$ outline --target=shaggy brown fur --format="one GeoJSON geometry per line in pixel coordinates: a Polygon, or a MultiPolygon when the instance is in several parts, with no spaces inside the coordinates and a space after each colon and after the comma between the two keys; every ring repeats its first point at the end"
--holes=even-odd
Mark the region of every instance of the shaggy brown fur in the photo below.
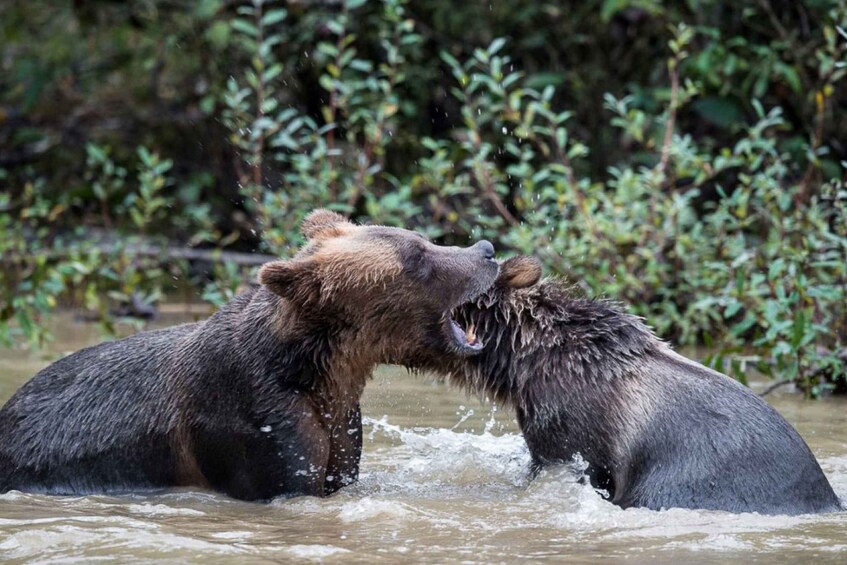
{"type": "Polygon", "coordinates": [[[536,260],[524,257],[506,261],[493,288],[457,311],[456,318],[467,326],[475,325],[477,335],[486,345],[481,355],[465,359],[437,355],[417,360],[419,366],[447,374],[451,383],[514,407],[536,466],[571,461],[578,453],[588,464],[587,474],[594,485],[607,491],[611,501],[623,507],[669,508],[681,507],[792,514],[838,510],[841,506],[813,455],[795,430],[771,407],[736,381],[676,354],[635,317],[609,301],[575,298],[568,287],[555,280],[538,281],[542,272],[536,260]]]}
{"type": "Polygon", "coordinates": [[[305,219],[302,230],[309,241],[293,259],[266,264],[258,274],[262,286],[235,298],[207,321],[150,332],[84,349],[47,367],[26,384],[0,409],[0,493],[13,489],[68,494],[129,491],[177,486],[208,487],[242,499],[267,499],[278,495],[327,494],[356,479],[361,448],[360,395],[376,363],[409,363],[423,349],[458,356],[476,354],[481,347],[466,344],[448,314],[451,309],[477,296],[492,284],[498,272],[491,245],[484,241],[465,249],[437,247],[415,232],[378,226],[356,226],[335,213],[318,210],[305,219]]]}

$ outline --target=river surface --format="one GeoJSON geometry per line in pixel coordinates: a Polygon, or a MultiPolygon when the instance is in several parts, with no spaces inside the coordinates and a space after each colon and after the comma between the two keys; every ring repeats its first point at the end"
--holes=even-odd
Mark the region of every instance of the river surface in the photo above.
{"type": "MultiPolygon", "coordinates": [[[[530,457],[511,413],[397,367],[382,367],[367,388],[363,402],[365,437],[360,482],[326,499],[302,497],[265,504],[245,503],[207,492],[183,490],[143,496],[50,497],[13,492],[0,496],[0,562],[76,563],[84,560],[228,563],[254,563],[303,561],[388,563],[401,562],[521,562],[526,560],[569,562],[625,561],[634,563],[786,562],[847,563],[847,513],[792,517],[681,510],[657,512],[639,509],[622,510],[601,499],[590,487],[577,484],[571,470],[546,471],[530,483],[526,477],[530,457]]],[[[839,496],[847,496],[847,402],[838,398],[811,402],[784,390],[767,398],[800,432],[810,445],[839,496]]],[[[52,323],[57,340],[39,354],[0,349],[0,402],[53,358],[104,339],[96,325],[75,322],[69,314],[61,314],[52,323]]],[[[165,312],[154,325],[163,327],[203,313],[165,312]]]]}

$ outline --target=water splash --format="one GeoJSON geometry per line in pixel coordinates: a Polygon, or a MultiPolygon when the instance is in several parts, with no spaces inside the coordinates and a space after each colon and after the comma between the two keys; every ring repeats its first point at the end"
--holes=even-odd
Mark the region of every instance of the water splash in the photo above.
{"type": "MultiPolygon", "coordinates": [[[[435,428],[413,428],[405,429],[390,423],[385,415],[381,419],[363,418],[363,425],[372,428],[367,437],[373,441],[378,434],[396,444],[390,448],[378,448],[371,454],[366,454],[367,458],[373,458],[388,470],[389,475],[382,475],[380,479],[405,485],[412,483],[424,486],[434,483],[460,485],[497,481],[505,485],[523,486],[527,483],[530,458],[528,450],[522,436],[515,434],[494,435],[491,431],[496,423],[492,415],[481,434],[458,432],[453,429],[435,428]]],[[[457,426],[467,420],[474,412],[469,410],[460,420],[457,426]]]]}

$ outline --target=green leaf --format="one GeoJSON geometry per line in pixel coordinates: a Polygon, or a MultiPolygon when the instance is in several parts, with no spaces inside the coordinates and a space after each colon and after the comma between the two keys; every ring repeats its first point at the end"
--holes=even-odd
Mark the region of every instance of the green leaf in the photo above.
{"type": "Polygon", "coordinates": [[[768,279],[773,281],[780,277],[784,273],[785,267],[785,260],[781,258],[778,258],[771,263],[768,272],[768,279]]]}
{"type": "Polygon", "coordinates": [[[791,337],[791,345],[795,348],[800,346],[806,333],[806,331],[808,324],[808,319],[805,310],[800,310],[795,314],[791,337]]]}
{"type": "Polygon", "coordinates": [[[729,319],[731,318],[740,311],[743,305],[740,301],[734,299],[727,307],[724,311],[724,318],[729,319]]]}
{"type": "Polygon", "coordinates": [[[259,34],[258,30],[254,24],[244,19],[237,18],[232,20],[231,27],[235,30],[251,37],[256,38],[259,34]]]}
{"type": "Polygon", "coordinates": [[[800,94],[803,89],[801,80],[798,72],[792,67],[784,63],[779,62],[775,64],[774,69],[777,75],[781,76],[789,86],[795,93],[800,94]]]}
{"type": "Polygon", "coordinates": [[[262,26],[271,26],[284,20],[287,16],[287,11],[283,8],[276,9],[270,10],[263,15],[261,19],[262,26]]]}
{"type": "Polygon", "coordinates": [[[497,38],[492,41],[487,50],[488,55],[491,56],[495,55],[498,52],[505,46],[507,39],[500,37],[502,38],[497,38]]]}
{"type": "Polygon", "coordinates": [[[740,336],[746,333],[756,322],[755,317],[748,314],[745,319],[738,323],[732,326],[730,329],[731,334],[735,336],[740,336]]]}
{"type": "Polygon", "coordinates": [[[458,61],[457,59],[445,51],[442,51],[440,54],[441,59],[446,63],[455,71],[462,71],[463,69],[462,65],[458,61]]]}
{"type": "Polygon", "coordinates": [[[755,111],[758,119],[763,119],[765,116],[764,108],[758,98],[751,99],[751,104],[755,111]]]}
{"type": "Polygon", "coordinates": [[[274,64],[264,71],[262,78],[265,83],[271,82],[275,78],[283,71],[283,65],[276,63],[278,64],[274,64]]]}
{"type": "Polygon", "coordinates": [[[206,30],[205,35],[207,40],[211,43],[213,48],[219,50],[224,48],[228,43],[232,27],[226,21],[216,21],[206,30]]]}
{"type": "Polygon", "coordinates": [[[600,18],[605,23],[609,23],[614,15],[625,8],[631,3],[627,0],[604,0],[600,12],[600,18]]]}

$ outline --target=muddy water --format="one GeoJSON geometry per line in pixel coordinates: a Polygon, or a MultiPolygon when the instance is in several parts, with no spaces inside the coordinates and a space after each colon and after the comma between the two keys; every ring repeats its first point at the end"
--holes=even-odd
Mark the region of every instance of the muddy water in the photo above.
{"type": "MultiPolygon", "coordinates": [[[[202,562],[211,563],[305,561],[348,562],[514,562],[528,559],[575,562],[606,560],[646,563],[745,562],[756,560],[792,563],[800,561],[847,563],[847,513],[821,516],[775,517],[680,510],[661,512],[619,509],[604,501],[588,487],[578,485],[569,470],[546,472],[530,484],[525,480],[529,457],[510,412],[497,409],[426,379],[407,375],[401,368],[381,368],[364,396],[365,443],[360,482],[327,499],[299,498],[264,505],[239,502],[206,492],[176,491],[153,496],[50,497],[16,493],[0,495],[0,561],[72,562],[106,557],[116,561],[202,562]]],[[[806,402],[787,392],[768,399],[806,438],[839,495],[847,497],[847,401],[806,402]]],[[[48,358],[0,350],[0,401],[5,401],[17,387],[55,356],[101,340],[97,327],[74,323],[68,315],[56,320],[57,341],[49,347],[48,358]]],[[[185,320],[185,314],[165,314],[158,326],[185,320]]]]}

